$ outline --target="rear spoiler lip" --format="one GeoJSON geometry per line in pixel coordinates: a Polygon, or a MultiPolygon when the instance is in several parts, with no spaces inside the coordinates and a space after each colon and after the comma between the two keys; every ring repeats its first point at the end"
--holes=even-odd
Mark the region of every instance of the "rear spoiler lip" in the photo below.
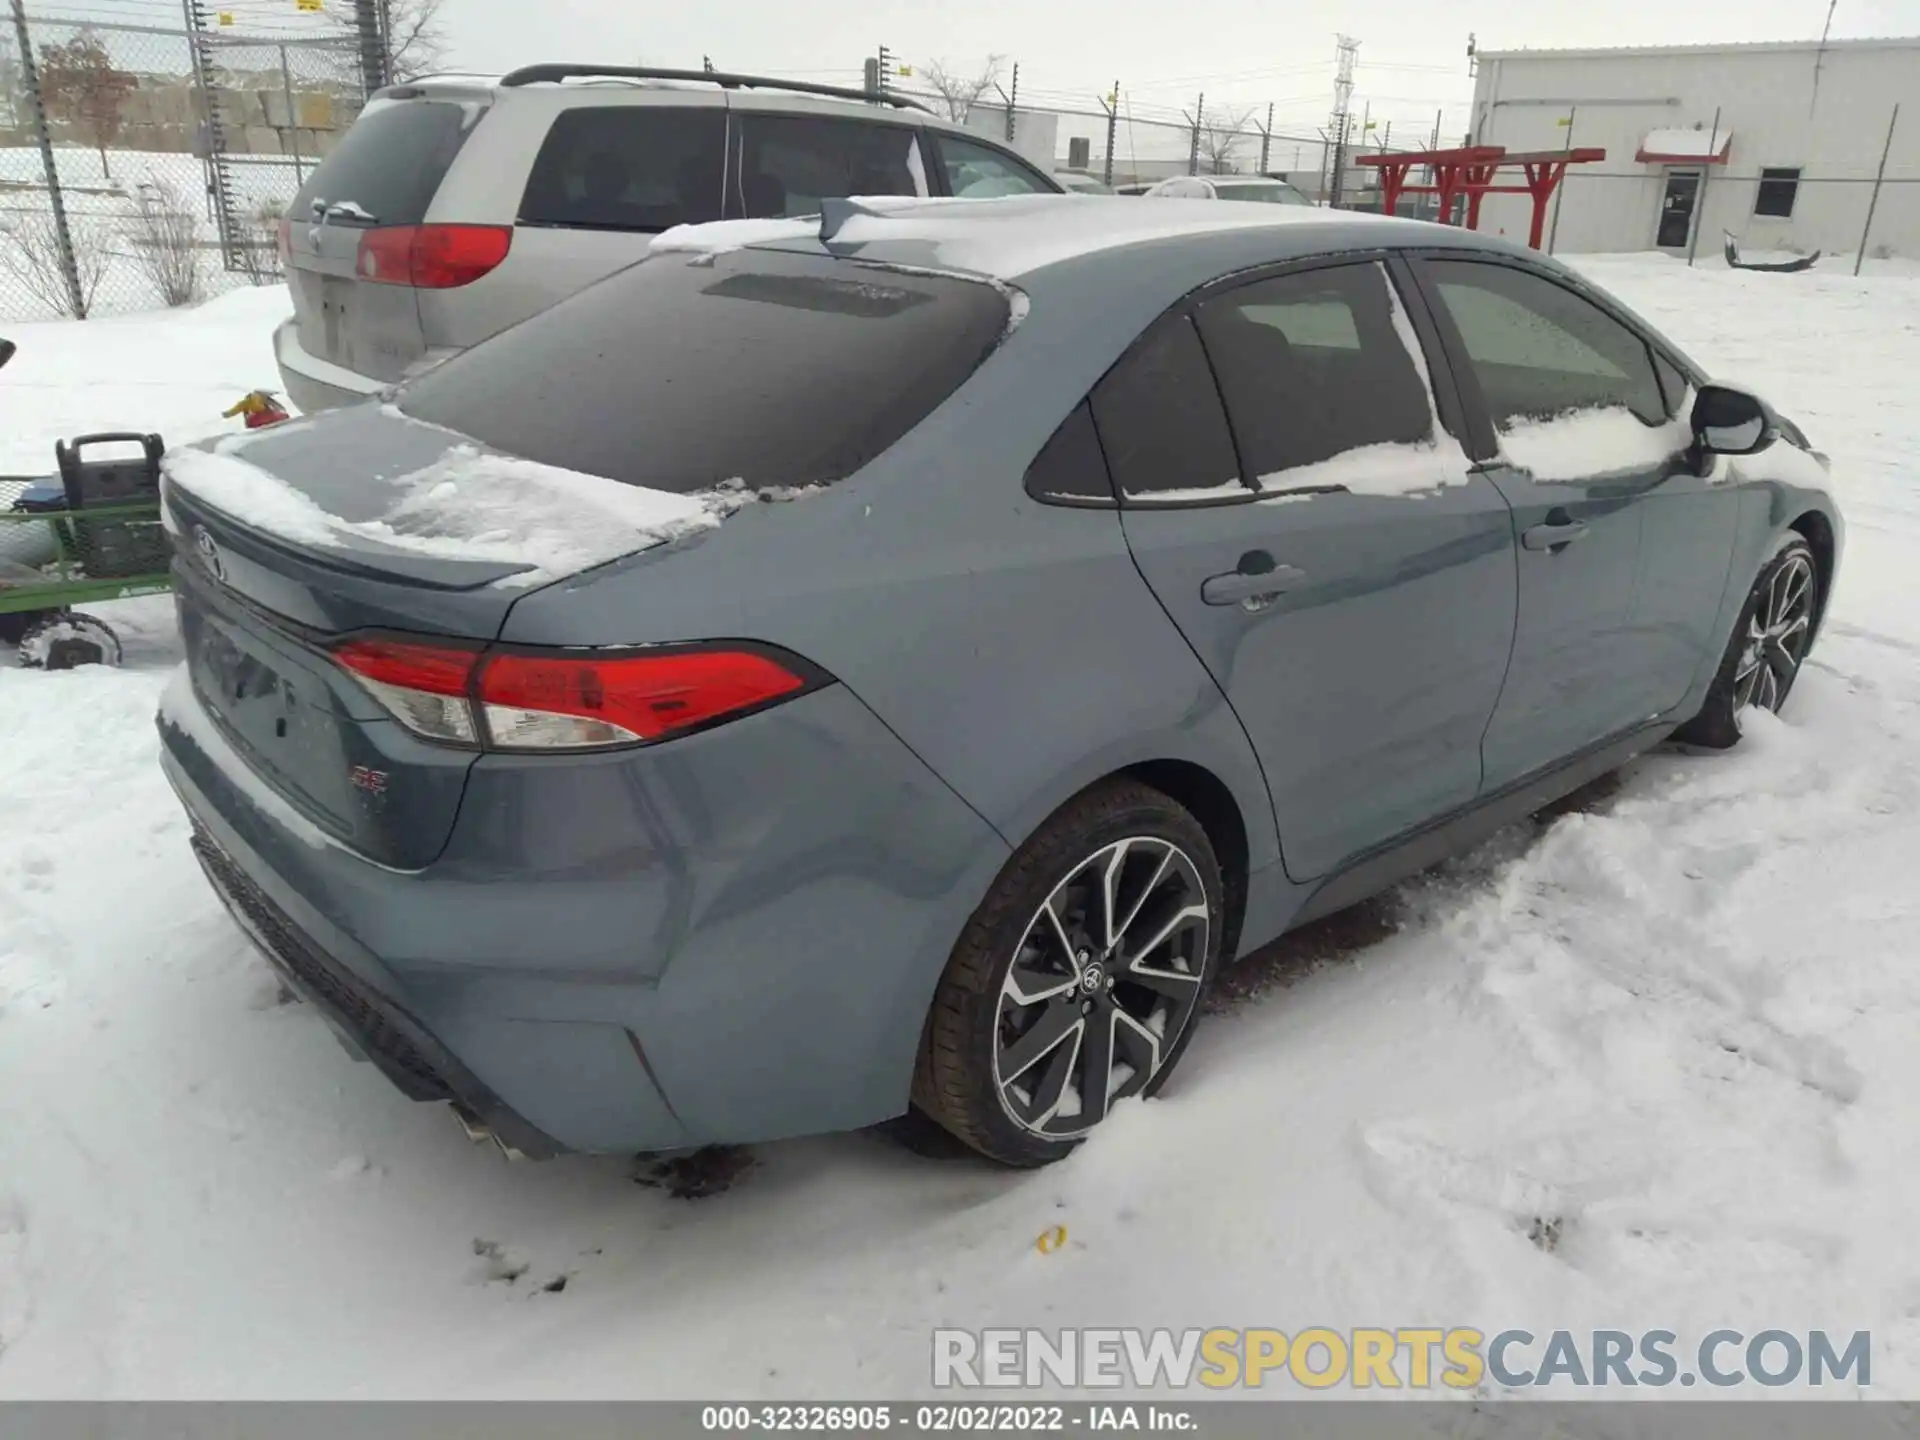
{"type": "Polygon", "coordinates": [[[163,524],[183,550],[187,542],[172,503],[175,495],[185,496],[195,516],[204,515],[218,526],[244,535],[250,543],[315,567],[370,580],[401,583],[455,594],[483,590],[507,578],[538,570],[534,563],[512,564],[500,561],[419,556],[366,544],[345,544],[335,550],[296,543],[229,513],[168,476],[163,478],[161,491],[163,524]],[[450,566],[467,571],[474,578],[455,580],[447,575],[450,566]]]}

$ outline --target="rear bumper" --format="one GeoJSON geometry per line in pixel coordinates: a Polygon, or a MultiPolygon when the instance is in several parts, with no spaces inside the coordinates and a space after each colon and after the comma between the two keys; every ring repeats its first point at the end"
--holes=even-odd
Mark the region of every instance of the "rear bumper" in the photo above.
{"type": "Polygon", "coordinates": [[[302,412],[310,414],[354,403],[379,393],[389,382],[380,381],[311,355],[301,346],[297,319],[288,319],[275,329],[273,340],[276,360],[286,394],[302,412]]]}
{"type": "Polygon", "coordinates": [[[424,871],[388,870],[335,843],[263,783],[217,729],[183,671],[164,694],[159,718],[163,765],[201,837],[195,847],[217,891],[283,975],[407,1095],[461,1105],[506,1145],[528,1154],[665,1150],[858,1128],[903,1112],[926,1007],[952,943],[1008,853],[1003,842],[842,687],[835,686],[716,731],[617,756],[478,761],[445,853],[424,871]]]}

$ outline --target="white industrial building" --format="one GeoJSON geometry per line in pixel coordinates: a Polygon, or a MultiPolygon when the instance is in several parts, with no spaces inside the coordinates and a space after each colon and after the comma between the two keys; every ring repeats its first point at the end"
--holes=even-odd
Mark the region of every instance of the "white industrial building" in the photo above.
{"type": "MultiPolygon", "coordinates": [[[[1511,153],[1603,146],[1606,160],[1568,169],[1549,234],[1556,252],[1687,251],[1695,236],[1701,254],[1717,253],[1725,231],[1734,235],[1743,251],[1854,253],[1859,246],[1884,153],[1885,167],[1867,243],[1868,255],[1920,256],[1920,38],[1552,51],[1482,51],[1478,57],[1471,143],[1503,146],[1511,153]]],[[[1488,195],[1479,228],[1525,240],[1531,206],[1526,196],[1488,195]]]]}

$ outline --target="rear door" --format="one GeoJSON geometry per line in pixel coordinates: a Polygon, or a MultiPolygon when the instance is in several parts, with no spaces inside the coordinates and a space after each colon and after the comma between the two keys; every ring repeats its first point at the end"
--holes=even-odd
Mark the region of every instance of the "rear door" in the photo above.
{"type": "Polygon", "coordinates": [[[1470,465],[1448,425],[1459,425],[1450,390],[1438,405],[1428,383],[1426,350],[1382,263],[1366,260],[1270,273],[1162,317],[1094,392],[1092,409],[1122,500],[1123,526],[1143,575],[1233,704],[1259,755],[1273,799],[1288,874],[1308,881],[1474,799],[1481,789],[1480,739],[1498,698],[1515,622],[1511,520],[1501,493],[1470,465]]]}
{"type": "Polygon", "coordinates": [[[1488,785],[1507,784],[1655,719],[1682,699],[1709,641],[1730,559],[1737,502],[1731,489],[1695,473],[1678,374],[1664,386],[1645,336],[1570,287],[1541,273],[1495,261],[1433,256],[1418,265],[1443,331],[1456,349],[1462,396],[1490,428],[1499,453],[1484,471],[1511,503],[1519,541],[1519,617],[1510,676],[1485,740],[1488,785]]]}
{"type": "Polygon", "coordinates": [[[368,283],[361,278],[361,244],[371,230],[415,226],[425,221],[438,188],[483,112],[477,103],[424,98],[373,101],[297,193],[288,216],[289,279],[301,346],[308,354],[378,381],[396,381],[427,349],[417,292],[405,284],[368,283]]]}

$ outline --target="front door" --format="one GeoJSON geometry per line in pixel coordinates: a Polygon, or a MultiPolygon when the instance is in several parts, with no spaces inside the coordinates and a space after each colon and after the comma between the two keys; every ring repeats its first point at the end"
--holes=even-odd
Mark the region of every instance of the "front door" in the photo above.
{"type": "Polygon", "coordinates": [[[1456,368],[1464,398],[1492,423],[1499,456],[1485,471],[1511,504],[1519,546],[1518,622],[1511,667],[1484,745],[1486,784],[1492,789],[1515,782],[1654,719],[1685,695],[1719,602],[1733,537],[1733,492],[1697,475],[1688,455],[1691,438],[1679,395],[1663,382],[1645,337],[1573,290],[1539,274],[1496,262],[1435,257],[1417,267],[1460,362],[1456,368]]]}
{"type": "Polygon", "coordinates": [[[1121,499],[1124,531],[1143,575],[1226,695],[1249,734],[1269,784],[1288,875],[1305,882],[1473,800],[1481,788],[1480,741],[1498,698],[1514,632],[1514,557],[1508,505],[1440,425],[1414,329],[1381,264],[1366,261],[1270,273],[1162,318],[1093,392],[1093,412],[1121,499]]]}
{"type": "Polygon", "coordinates": [[[1685,250],[1689,246],[1702,177],[1699,171],[1669,171],[1666,176],[1657,227],[1656,244],[1660,249],[1685,250]]]}

